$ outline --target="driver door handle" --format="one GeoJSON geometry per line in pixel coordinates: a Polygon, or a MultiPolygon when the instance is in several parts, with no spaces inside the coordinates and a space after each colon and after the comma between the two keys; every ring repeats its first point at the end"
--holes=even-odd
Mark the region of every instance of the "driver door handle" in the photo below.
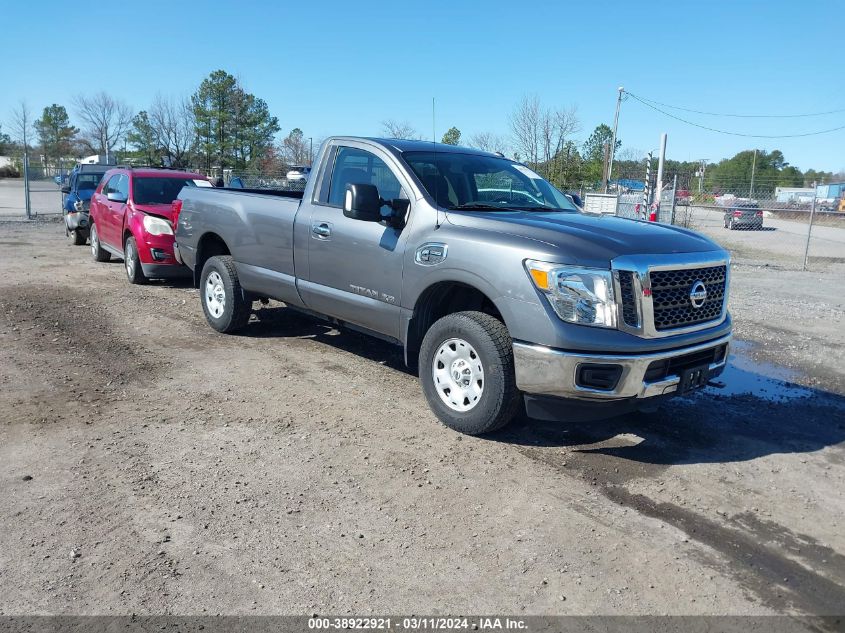
{"type": "Polygon", "coordinates": [[[320,239],[326,239],[330,237],[331,233],[331,225],[326,222],[315,222],[312,226],[312,233],[315,238],[320,239]]]}

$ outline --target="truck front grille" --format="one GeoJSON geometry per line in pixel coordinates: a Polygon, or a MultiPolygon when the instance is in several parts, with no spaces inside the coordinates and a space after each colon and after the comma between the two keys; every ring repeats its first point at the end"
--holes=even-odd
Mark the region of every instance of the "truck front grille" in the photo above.
{"type": "Polygon", "coordinates": [[[726,265],[708,267],[653,271],[649,272],[651,287],[655,330],[662,331],[694,325],[718,319],[722,314],[725,297],[726,279],[726,265]],[[702,307],[695,308],[690,299],[692,285],[701,280],[708,292],[702,307]]]}

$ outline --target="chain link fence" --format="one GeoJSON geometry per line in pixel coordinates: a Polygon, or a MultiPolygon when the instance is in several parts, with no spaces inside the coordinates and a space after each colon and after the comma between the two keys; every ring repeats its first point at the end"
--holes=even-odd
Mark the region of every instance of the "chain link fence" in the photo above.
{"type": "MultiPolygon", "coordinates": [[[[653,181],[646,190],[644,181],[625,181],[625,187],[616,182],[610,195],[602,195],[593,184],[577,183],[561,187],[563,191],[578,195],[583,201],[587,212],[611,213],[620,217],[675,225],[701,232],[730,250],[736,262],[762,266],[822,270],[845,268],[845,184],[833,184],[820,187],[787,187],[766,180],[723,182],[714,185],[690,175],[680,175],[664,185],[658,206],[648,193],[656,188],[653,181]]],[[[296,169],[237,170],[196,168],[196,172],[206,174],[213,183],[233,187],[304,191],[308,174],[296,169]]],[[[33,216],[56,216],[62,213],[61,185],[72,164],[48,165],[32,161],[29,177],[29,194],[33,216]]],[[[25,218],[25,190],[23,178],[0,178],[0,219],[25,218]]]]}
{"type": "Polygon", "coordinates": [[[845,186],[831,185],[823,187],[788,187],[765,181],[749,182],[723,183],[708,190],[702,186],[699,191],[664,185],[660,205],[646,203],[647,194],[643,191],[621,191],[616,194],[615,214],[620,217],[664,223],[691,229],[704,234],[731,251],[735,262],[752,265],[790,269],[834,270],[845,269],[845,205],[842,201],[845,186]]]}

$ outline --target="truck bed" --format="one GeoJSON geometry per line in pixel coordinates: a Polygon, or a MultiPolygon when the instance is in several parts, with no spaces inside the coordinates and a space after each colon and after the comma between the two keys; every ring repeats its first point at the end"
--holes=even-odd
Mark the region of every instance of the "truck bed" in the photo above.
{"type": "Polygon", "coordinates": [[[304,195],[304,190],[296,191],[292,190],[278,189],[248,188],[214,188],[208,190],[213,190],[219,192],[228,192],[247,193],[298,199],[302,199],[304,195]]]}

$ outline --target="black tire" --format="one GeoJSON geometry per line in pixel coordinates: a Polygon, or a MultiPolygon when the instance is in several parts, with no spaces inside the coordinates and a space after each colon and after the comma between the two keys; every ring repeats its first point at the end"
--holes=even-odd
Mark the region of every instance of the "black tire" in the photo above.
{"type": "MultiPolygon", "coordinates": [[[[479,435],[492,432],[505,426],[516,416],[521,404],[520,393],[516,386],[514,371],[513,344],[507,329],[501,321],[485,313],[469,311],[447,315],[434,323],[424,337],[419,354],[419,378],[426,398],[431,409],[442,423],[453,430],[470,435],[479,435]],[[434,375],[436,358],[451,339],[462,341],[468,344],[468,348],[478,356],[472,363],[480,363],[480,370],[483,377],[480,395],[474,405],[466,400],[457,406],[472,406],[467,411],[460,411],[447,404],[444,398],[449,398],[443,383],[437,383],[434,375]]],[[[474,380],[476,375],[471,373],[469,378],[474,380]]]]}
{"type": "Polygon", "coordinates": [[[108,262],[111,258],[111,253],[102,248],[100,243],[96,224],[92,222],[90,230],[90,239],[92,254],[95,261],[100,262],[108,262]]]}
{"type": "Polygon", "coordinates": [[[148,281],[143,272],[138,252],[136,240],[133,236],[129,236],[126,240],[124,246],[124,267],[126,271],[128,280],[132,284],[144,284],[148,281]]]}
{"type": "Polygon", "coordinates": [[[68,236],[72,244],[76,246],[80,246],[85,244],[86,240],[86,236],[78,230],[68,230],[68,236]]]}
{"type": "Polygon", "coordinates": [[[208,259],[203,267],[200,280],[200,294],[203,310],[209,325],[217,331],[225,333],[231,333],[243,328],[249,320],[252,310],[252,302],[241,287],[235,267],[233,258],[229,256],[215,256],[208,259]],[[220,280],[217,284],[214,277],[215,273],[220,280]],[[222,305],[219,305],[219,299],[222,293],[222,305]],[[208,285],[210,276],[213,282],[208,285]]]}

